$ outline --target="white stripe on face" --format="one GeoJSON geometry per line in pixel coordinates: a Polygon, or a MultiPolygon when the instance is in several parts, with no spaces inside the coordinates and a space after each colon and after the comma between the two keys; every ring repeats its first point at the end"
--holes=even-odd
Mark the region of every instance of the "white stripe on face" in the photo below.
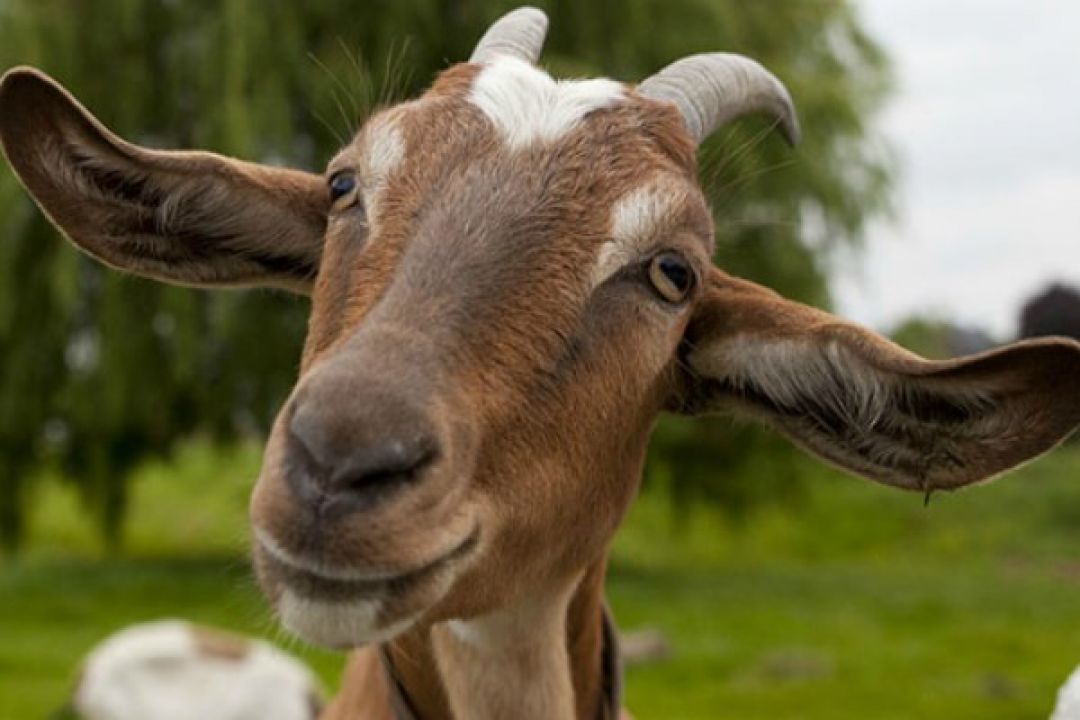
{"type": "Polygon", "coordinates": [[[612,209],[610,239],[601,244],[593,274],[593,286],[598,286],[627,265],[640,259],[655,243],[657,233],[673,220],[672,215],[682,206],[686,193],[685,188],[675,180],[661,176],[627,193],[617,200],[612,209]]]}
{"type": "Polygon", "coordinates": [[[369,131],[365,145],[366,149],[365,160],[367,179],[372,182],[383,182],[401,163],[405,154],[405,142],[401,131],[393,119],[378,121],[369,131]]]}
{"type": "Polygon", "coordinates": [[[362,175],[365,203],[369,220],[377,216],[376,197],[394,171],[400,166],[405,156],[406,143],[402,132],[397,123],[400,112],[400,106],[392,111],[385,117],[379,117],[365,129],[365,138],[363,144],[363,160],[362,175]]]}
{"type": "Polygon", "coordinates": [[[481,110],[496,127],[512,149],[522,148],[539,141],[552,142],[571,131],[590,112],[616,104],[625,97],[623,84],[607,79],[597,79],[574,81],[556,81],[545,72],[518,58],[504,55],[485,65],[474,81],[468,99],[481,110]]]}

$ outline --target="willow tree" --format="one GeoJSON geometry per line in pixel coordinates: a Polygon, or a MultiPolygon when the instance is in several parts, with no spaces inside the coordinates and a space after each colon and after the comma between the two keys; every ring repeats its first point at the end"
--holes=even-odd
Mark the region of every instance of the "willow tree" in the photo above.
{"type": "MultiPolygon", "coordinates": [[[[149,454],[165,454],[178,438],[196,431],[224,441],[264,430],[294,378],[307,307],[304,300],[271,291],[198,291],[170,288],[103,270],[63,245],[4,167],[0,168],[0,536],[10,548],[17,543],[33,470],[48,462],[60,466],[97,513],[107,539],[118,541],[131,467],[149,454]]],[[[165,148],[198,147],[253,160],[319,169],[373,106],[417,91],[451,60],[465,58],[484,27],[512,4],[490,0],[309,0],[225,0],[215,4],[163,0],[0,0],[0,67],[34,63],[67,84],[112,129],[142,144],[165,148]]],[[[748,120],[705,145],[701,169],[718,215],[718,261],[729,270],[767,283],[800,300],[828,304],[824,268],[831,247],[857,242],[867,218],[882,209],[890,177],[884,155],[866,125],[886,86],[886,62],[845,0],[809,0],[784,4],[718,0],[637,0],[593,2],[544,1],[554,30],[544,59],[556,76],[604,74],[631,81],[693,51],[728,49],[757,57],[788,81],[802,113],[806,140],[794,156],[779,146],[762,123],[748,120]]],[[[736,463],[749,445],[771,443],[744,429],[733,444],[729,430],[711,424],[690,434],[672,423],[660,432],[654,451],[658,469],[677,465],[680,496],[697,493],[730,500],[739,483],[717,481],[716,462],[736,463]]]]}

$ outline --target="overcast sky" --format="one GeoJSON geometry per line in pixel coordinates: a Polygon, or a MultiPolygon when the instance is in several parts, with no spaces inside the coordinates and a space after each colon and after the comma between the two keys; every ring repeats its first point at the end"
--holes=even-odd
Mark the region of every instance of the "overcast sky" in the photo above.
{"type": "Polygon", "coordinates": [[[898,82],[897,92],[880,119],[881,128],[900,152],[902,165],[898,199],[899,223],[871,227],[866,250],[857,263],[834,274],[834,289],[840,313],[883,330],[914,312],[926,312],[987,329],[1003,340],[1015,335],[1017,310],[1022,301],[1053,278],[1080,285],[1080,0],[858,0],[867,26],[892,55],[898,82]]]}

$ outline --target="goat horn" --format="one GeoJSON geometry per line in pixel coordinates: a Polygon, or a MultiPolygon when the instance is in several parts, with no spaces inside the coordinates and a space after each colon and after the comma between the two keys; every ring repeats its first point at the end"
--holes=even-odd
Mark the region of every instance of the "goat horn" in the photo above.
{"type": "Polygon", "coordinates": [[[788,143],[794,145],[799,141],[800,130],[794,105],[789,93],[781,81],[757,62],[742,56],[724,53],[711,53],[691,56],[674,62],[640,84],[637,89],[641,95],[658,100],[675,102],[689,131],[700,145],[716,128],[731,120],[751,112],[763,112],[774,119],[788,143]]]}
{"type": "Polygon", "coordinates": [[[548,18],[543,11],[530,7],[521,7],[506,14],[491,25],[479,42],[471,56],[469,62],[476,63],[486,63],[498,56],[513,56],[534,64],[539,57],[548,28],[548,18]]]}

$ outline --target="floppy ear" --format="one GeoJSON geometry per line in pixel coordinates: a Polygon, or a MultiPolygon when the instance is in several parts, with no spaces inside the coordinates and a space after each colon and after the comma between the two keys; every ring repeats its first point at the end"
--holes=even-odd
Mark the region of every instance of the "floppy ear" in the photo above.
{"type": "Polygon", "coordinates": [[[33,68],[14,68],[0,79],[0,145],[18,176],[43,211],[76,245],[106,264],[137,274],[184,285],[273,285],[306,292],[318,269],[329,201],[324,182],[319,175],[243,162],[208,153],[151,151],[126,142],[109,131],[55,81],[33,68]]]}
{"type": "Polygon", "coordinates": [[[926,361],[875,334],[815,309],[784,299],[772,291],[714,270],[686,334],[684,363],[689,367],[676,408],[685,412],[732,411],[748,413],[781,431],[796,443],[844,469],[887,484],[913,490],[951,489],[992,477],[1054,447],[1080,423],[1080,344],[1068,339],[1042,339],[1014,344],[978,355],[941,362],[926,361]]]}

